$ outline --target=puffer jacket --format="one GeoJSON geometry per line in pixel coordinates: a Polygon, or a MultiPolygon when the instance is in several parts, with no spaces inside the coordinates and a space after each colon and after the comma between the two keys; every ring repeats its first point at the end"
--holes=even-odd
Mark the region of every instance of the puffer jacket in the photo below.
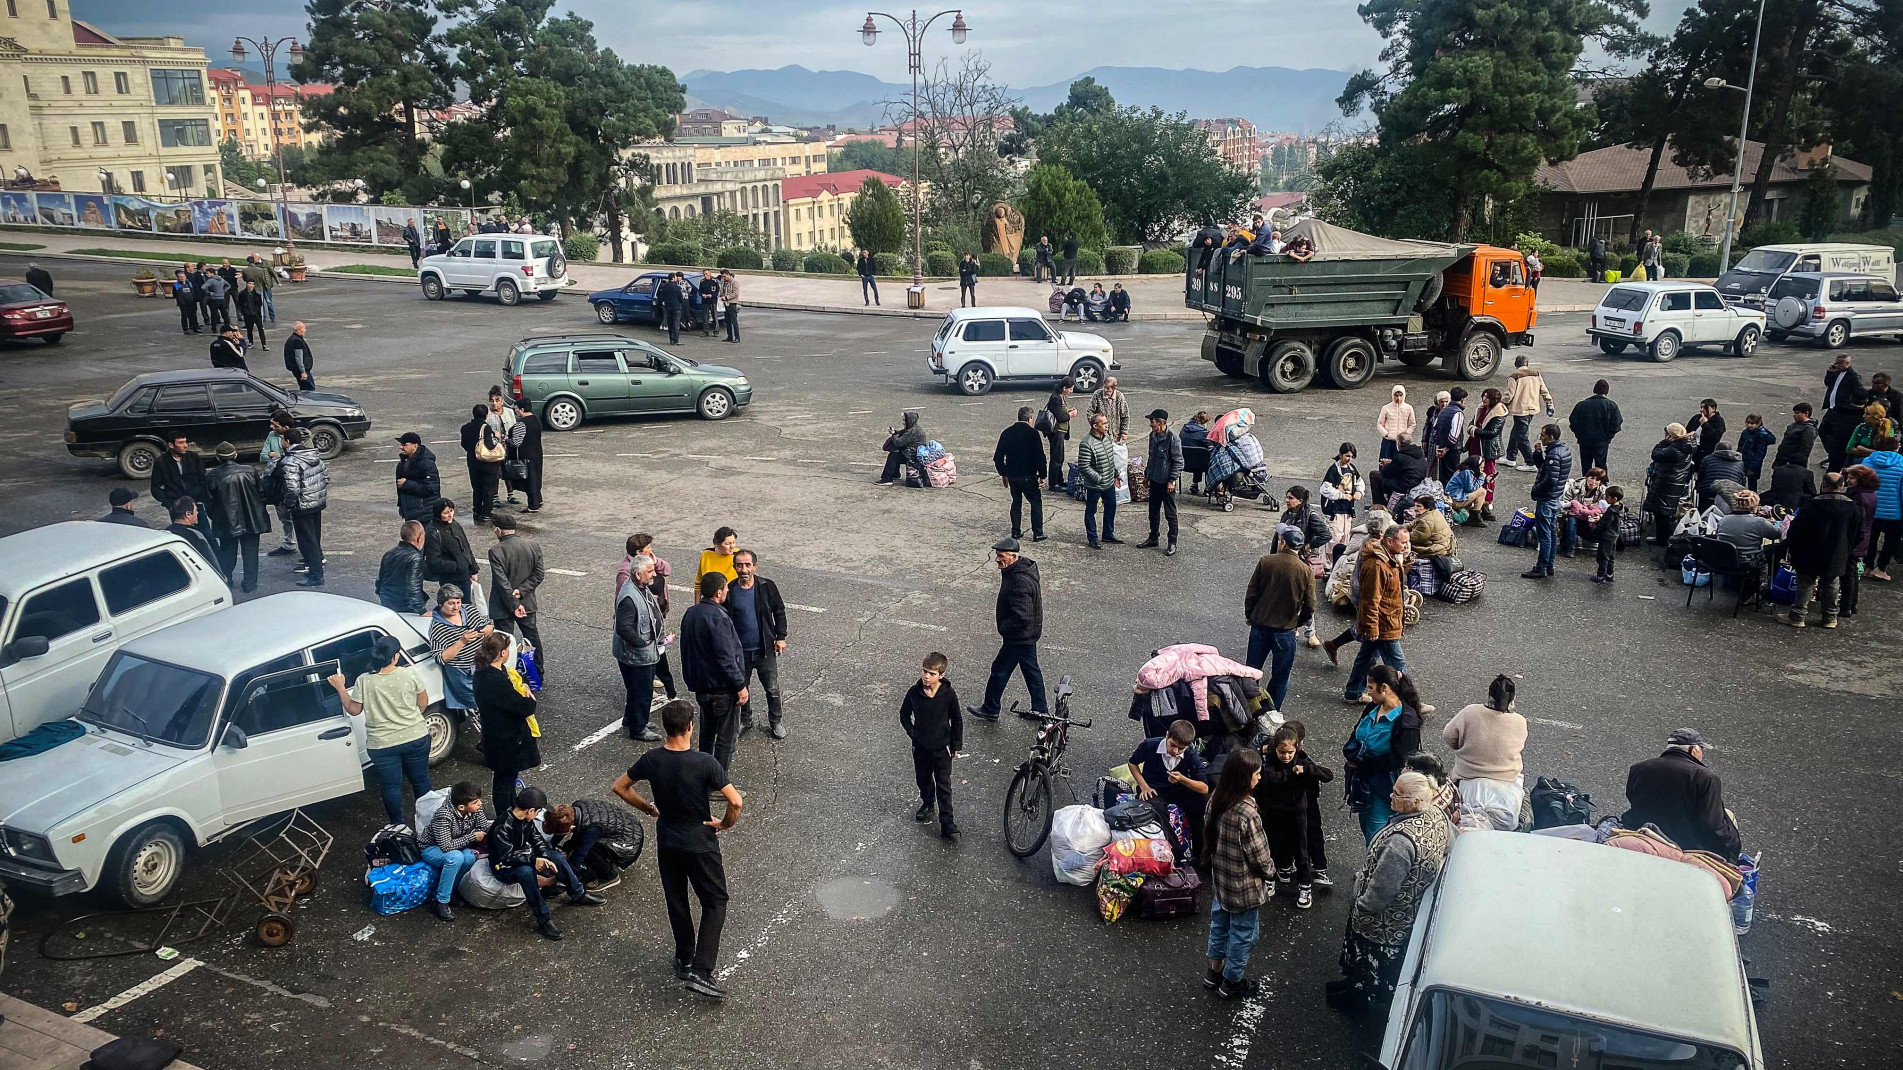
{"type": "Polygon", "coordinates": [[[294,446],[289,449],[280,463],[282,495],[280,501],[296,513],[309,513],[323,510],[327,504],[329,477],[327,467],[315,449],[308,446],[294,446]]]}
{"type": "Polygon", "coordinates": [[[1699,462],[1697,484],[1701,492],[1707,491],[1716,481],[1727,480],[1743,485],[1746,481],[1743,456],[1738,450],[1719,450],[1708,455],[1699,462]]]}
{"type": "Polygon", "coordinates": [[[1540,470],[1529,491],[1531,498],[1537,502],[1558,501],[1562,496],[1566,485],[1572,474],[1573,456],[1570,448],[1563,442],[1556,442],[1541,449],[1534,458],[1540,470]]]}
{"type": "Polygon", "coordinates": [[[604,799],[576,799],[573,804],[576,831],[594,827],[601,830],[603,839],[608,841],[640,843],[643,833],[638,820],[633,812],[626,807],[604,799]]]}
{"type": "Polygon", "coordinates": [[[1903,518],[1903,455],[1894,450],[1870,453],[1863,459],[1863,463],[1875,471],[1881,483],[1876,494],[1876,518],[1888,520],[1903,518]]]}
{"type": "Polygon", "coordinates": [[[1215,647],[1203,644],[1185,643],[1159,649],[1137,672],[1136,684],[1147,691],[1155,691],[1171,687],[1180,681],[1187,681],[1191,687],[1197,720],[1208,720],[1208,680],[1216,676],[1232,676],[1240,680],[1255,682],[1261,679],[1262,671],[1223,657],[1215,647]]]}
{"type": "Polygon", "coordinates": [[[1690,487],[1692,475],[1692,457],[1696,447],[1691,438],[1673,440],[1668,438],[1660,441],[1652,450],[1652,460],[1647,472],[1648,488],[1644,504],[1648,512],[1659,513],[1675,509],[1684,498],[1690,487]]]}
{"type": "Polygon", "coordinates": [[[1089,490],[1108,491],[1114,487],[1116,478],[1114,443],[1109,436],[1100,438],[1094,435],[1088,435],[1078,444],[1076,456],[1081,485],[1089,490]]]}
{"type": "Polygon", "coordinates": [[[1428,509],[1408,526],[1413,549],[1418,556],[1448,556],[1455,553],[1455,536],[1443,513],[1438,509],[1428,509]]]}
{"type": "Polygon", "coordinates": [[[1402,570],[1400,564],[1390,557],[1383,543],[1371,539],[1361,552],[1357,569],[1359,582],[1357,622],[1357,635],[1364,641],[1373,639],[1394,640],[1402,638],[1404,601],[1402,570]]]}
{"type": "Polygon", "coordinates": [[[1043,613],[1040,578],[1037,563],[1032,559],[1021,557],[1001,572],[1001,582],[996,605],[996,624],[1002,640],[1007,643],[1036,643],[1041,636],[1043,613]]]}

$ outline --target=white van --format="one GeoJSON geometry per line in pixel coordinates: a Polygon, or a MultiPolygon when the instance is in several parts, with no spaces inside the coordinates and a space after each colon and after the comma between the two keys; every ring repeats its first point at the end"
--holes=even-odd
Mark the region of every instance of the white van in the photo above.
{"type": "Polygon", "coordinates": [[[1751,250],[1713,284],[1727,301],[1763,310],[1770,289],[1777,280],[1790,273],[1852,274],[1877,276],[1895,285],[1895,251],[1888,246],[1839,243],[1815,243],[1763,246],[1751,250]]]}
{"type": "Polygon", "coordinates": [[[92,521],[76,521],[49,525],[0,538],[0,742],[17,738],[45,722],[74,715],[109,657],[124,643],[162,627],[201,616],[233,605],[232,593],[220,574],[180,537],[160,530],[92,521]]]}

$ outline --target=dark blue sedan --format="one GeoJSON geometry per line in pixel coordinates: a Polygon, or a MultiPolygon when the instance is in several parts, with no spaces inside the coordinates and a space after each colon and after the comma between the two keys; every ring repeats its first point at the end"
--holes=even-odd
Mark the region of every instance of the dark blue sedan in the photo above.
{"type": "MultiPolygon", "coordinates": [[[[602,324],[635,323],[662,326],[664,322],[655,295],[657,288],[668,278],[669,272],[657,271],[643,274],[621,288],[593,292],[587,298],[595,310],[598,319],[602,324]]],[[[684,278],[693,292],[687,306],[687,324],[698,322],[701,303],[697,289],[703,274],[699,272],[687,272],[684,278]]]]}

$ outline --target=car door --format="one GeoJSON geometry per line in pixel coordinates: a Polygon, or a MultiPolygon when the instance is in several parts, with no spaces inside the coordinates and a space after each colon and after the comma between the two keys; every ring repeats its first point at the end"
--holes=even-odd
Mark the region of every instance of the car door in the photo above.
{"type": "Polygon", "coordinates": [[[539,412],[543,404],[552,393],[569,390],[568,373],[570,354],[565,350],[545,350],[533,351],[523,358],[518,375],[523,395],[539,412]]]}
{"type": "Polygon", "coordinates": [[[464,238],[454,244],[446,254],[447,262],[444,270],[449,285],[453,287],[466,287],[471,284],[472,270],[470,262],[475,242],[474,238],[464,238]]]}
{"type": "Polygon", "coordinates": [[[1684,344],[1696,344],[1696,327],[1692,311],[1692,296],[1690,291],[1669,291],[1660,294],[1656,300],[1655,310],[1648,322],[1649,334],[1654,338],[1667,329],[1676,331],[1684,344]]]}
{"type": "Polygon", "coordinates": [[[1041,318],[1012,318],[1007,321],[1006,369],[1003,374],[1012,377],[1051,377],[1061,375],[1059,367],[1059,348],[1056,335],[1041,318]]]}
{"type": "Polygon", "coordinates": [[[1004,319],[973,319],[965,322],[952,349],[952,359],[947,363],[954,376],[963,365],[977,358],[991,367],[995,378],[1008,376],[1006,325],[1004,319]]]}
{"type": "Polygon", "coordinates": [[[628,382],[628,376],[617,351],[598,349],[574,350],[569,378],[570,387],[581,398],[591,416],[630,412],[633,391],[628,382]]]}
{"type": "Polygon", "coordinates": [[[270,414],[275,407],[273,401],[253,384],[242,381],[219,381],[210,384],[210,397],[217,421],[217,442],[229,442],[242,451],[260,449],[269,431],[270,414]]]}
{"type": "Polygon", "coordinates": [[[99,569],[95,580],[110,624],[115,634],[115,647],[164,626],[202,615],[226,600],[222,594],[213,596],[212,569],[201,557],[178,543],[142,553],[99,569]]]}
{"type": "Polygon", "coordinates": [[[1903,297],[1895,286],[1879,279],[1871,279],[1868,284],[1869,310],[1867,314],[1872,322],[1871,331],[1884,332],[1903,331],[1903,297]]]}
{"type": "Polygon", "coordinates": [[[1719,294],[1714,290],[1699,290],[1692,294],[1694,303],[1693,314],[1701,343],[1714,344],[1729,343],[1736,335],[1740,325],[1738,316],[1727,307],[1719,294]]]}
{"type": "Polygon", "coordinates": [[[493,284],[500,267],[498,256],[498,240],[493,238],[476,238],[474,243],[468,264],[469,268],[469,288],[489,289],[493,284]]]}
{"type": "Polygon", "coordinates": [[[622,289],[614,301],[618,318],[628,320],[652,319],[655,313],[654,304],[655,287],[660,277],[656,275],[646,275],[633,280],[622,289]]]}
{"type": "Polygon", "coordinates": [[[91,576],[83,575],[55,581],[21,598],[0,648],[0,687],[4,687],[14,721],[9,739],[47,720],[63,718],[77,711],[92,683],[115,648],[113,627],[102,616],[91,576]],[[42,640],[46,642],[46,651],[26,656],[42,640]]]}
{"type": "Polygon", "coordinates": [[[207,385],[200,383],[168,385],[161,387],[153,402],[148,428],[161,439],[167,441],[181,433],[187,435],[196,447],[218,442],[218,421],[210,401],[207,385]]]}
{"type": "Polygon", "coordinates": [[[226,709],[212,753],[224,823],[234,825],[355,792],[363,785],[361,745],[336,693],[326,680],[341,668],[336,660],[305,665],[302,654],[292,654],[240,675],[228,691],[226,709]]]}
{"type": "Polygon", "coordinates": [[[694,405],[696,380],[682,369],[680,364],[655,347],[638,343],[621,351],[631,391],[629,412],[676,412],[690,410],[694,405]]]}
{"type": "Polygon", "coordinates": [[[1482,298],[1482,314],[1494,317],[1510,335],[1523,333],[1531,326],[1530,313],[1532,306],[1521,259],[1502,259],[1493,262],[1488,269],[1488,279],[1482,298]]]}

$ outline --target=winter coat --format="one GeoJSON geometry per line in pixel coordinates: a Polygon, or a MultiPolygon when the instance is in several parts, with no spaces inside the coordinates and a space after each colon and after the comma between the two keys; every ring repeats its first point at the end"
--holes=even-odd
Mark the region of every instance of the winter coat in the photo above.
{"type": "Polygon", "coordinates": [[[1258,690],[1262,671],[1222,656],[1215,647],[1196,643],[1184,643],[1162,648],[1140,667],[1136,676],[1136,685],[1149,693],[1171,689],[1180,682],[1187,681],[1197,721],[1209,720],[1208,687],[1211,677],[1232,676],[1247,689],[1258,690]]]}
{"type": "Polygon", "coordinates": [[[1332,781],[1334,775],[1332,770],[1314,763],[1308,754],[1298,747],[1294,759],[1285,765],[1276,758],[1273,747],[1267,747],[1262,755],[1261,776],[1253,795],[1261,811],[1283,812],[1306,811],[1311,792],[1318,791],[1318,785],[1332,781]],[[1294,772],[1298,766],[1301,773],[1294,772]]]}
{"type": "Polygon", "coordinates": [[[1515,370],[1510,376],[1507,402],[1509,414],[1517,417],[1535,415],[1553,405],[1553,399],[1540,374],[1530,367],[1522,367],[1515,370]]]}
{"type": "Polygon", "coordinates": [[[1860,411],[1865,402],[1865,393],[1860,376],[1854,368],[1838,369],[1828,367],[1823,376],[1825,387],[1823,406],[1826,410],[1849,409],[1860,411]]]}
{"type": "Polygon", "coordinates": [[[1180,441],[1175,432],[1166,429],[1162,433],[1151,432],[1148,442],[1148,456],[1144,475],[1155,493],[1163,488],[1165,484],[1176,482],[1183,472],[1183,456],[1180,441]]]}
{"type": "Polygon", "coordinates": [[[1573,462],[1572,450],[1563,442],[1555,442],[1536,451],[1535,460],[1539,470],[1529,492],[1532,499],[1537,502],[1557,501],[1562,497],[1566,484],[1571,477],[1573,462]]]}
{"type": "MultiPolygon", "coordinates": [[[[786,640],[788,636],[788,620],[785,606],[776,584],[771,580],[756,574],[754,581],[754,605],[757,633],[763,643],[786,640]]],[[[739,588],[737,582],[730,585],[728,598],[722,605],[731,619],[736,616],[737,610],[733,592],[739,588]]],[[[736,635],[739,626],[736,621],[736,635]]]]}
{"type": "Polygon", "coordinates": [[[1824,577],[1842,576],[1852,568],[1852,549],[1858,540],[1863,524],[1861,507],[1841,493],[1826,493],[1815,496],[1798,509],[1786,532],[1786,548],[1792,568],[1800,574],[1824,577]]]}
{"type": "Polygon", "coordinates": [[[441,495],[441,483],[436,457],[427,445],[419,445],[415,454],[409,457],[400,457],[396,465],[395,478],[405,481],[396,490],[400,516],[408,520],[428,521],[433,507],[441,495]]]}
{"type": "Polygon", "coordinates": [[[1403,578],[1400,564],[1389,555],[1384,544],[1372,538],[1361,552],[1357,570],[1359,601],[1356,627],[1357,635],[1363,639],[1397,640],[1401,638],[1403,626],[1403,578]]]}
{"type": "Polygon", "coordinates": [[[1412,434],[1415,428],[1415,413],[1413,407],[1405,402],[1389,402],[1381,408],[1375,427],[1377,431],[1384,439],[1393,440],[1403,433],[1412,434]]]}
{"type": "Polygon", "coordinates": [[[730,617],[721,605],[701,600],[686,611],[682,620],[680,638],[683,682],[688,690],[698,693],[741,690],[747,681],[744,652],[730,617]]]}
{"type": "Polygon", "coordinates": [[[1595,395],[1576,404],[1568,416],[1568,426],[1578,442],[1608,443],[1622,428],[1622,415],[1617,405],[1604,395],[1595,395]]]}
{"type": "Polygon", "coordinates": [[[1504,405],[1496,405],[1493,409],[1483,412],[1476,421],[1472,452],[1486,460],[1499,461],[1504,455],[1508,437],[1506,431],[1508,414],[1504,405]]]}
{"type": "Polygon", "coordinates": [[[1647,512],[1662,513],[1674,510],[1684,498],[1690,488],[1692,472],[1692,455],[1696,447],[1690,438],[1668,439],[1660,441],[1653,449],[1651,464],[1648,469],[1648,487],[1644,505],[1647,512]]]}
{"type": "Polygon", "coordinates": [[[250,465],[227,461],[210,469],[206,476],[210,508],[208,518],[213,531],[221,541],[236,537],[262,534],[271,531],[270,516],[256,471],[250,465]]]}
{"type": "Polygon", "coordinates": [[[1892,520],[1903,518],[1903,455],[1894,450],[1867,454],[1862,463],[1874,470],[1880,481],[1876,497],[1877,519],[1892,520]]]}
{"type": "Polygon", "coordinates": [[[532,695],[524,696],[515,687],[507,672],[487,665],[479,665],[473,675],[473,688],[479,713],[481,730],[481,748],[485,763],[492,771],[515,772],[534,769],[541,764],[538,741],[528,730],[527,720],[536,714],[537,701],[532,695]]]}
{"type": "Polygon", "coordinates": [[[294,332],[287,336],[282,349],[283,358],[286,369],[295,377],[301,378],[311,375],[314,365],[314,358],[312,350],[305,337],[294,332]]]}
{"type": "Polygon", "coordinates": [[[1773,464],[1774,468],[1790,464],[1807,468],[1811,454],[1818,440],[1817,425],[1809,421],[1793,421],[1787,428],[1779,445],[1773,464]]]}
{"type": "Polygon", "coordinates": [[[1762,496],[1762,504],[1782,507],[1788,511],[1794,511],[1816,494],[1817,488],[1814,471],[1802,465],[1781,463],[1772,472],[1770,487],[1762,496]]]}
{"type": "Polygon", "coordinates": [[[1624,828],[1637,829],[1648,822],[1655,826],[1682,849],[1711,851],[1729,862],[1738,859],[1742,845],[1737,827],[1725,809],[1719,777],[1689,752],[1673,748],[1655,758],[1637,763],[1629,769],[1625,792],[1630,806],[1620,820],[1624,828]]]}
{"type": "Polygon", "coordinates": [[[1701,492],[1708,492],[1712,485],[1719,480],[1727,480],[1743,485],[1746,481],[1745,467],[1742,454],[1735,450],[1719,450],[1708,455],[1699,462],[1697,484],[1701,492]]]}
{"type": "Polygon", "coordinates": [[[327,504],[329,477],[327,466],[315,449],[305,446],[291,446],[278,466],[282,494],[279,500],[295,513],[306,514],[323,510],[327,504]]]}
{"type": "Polygon", "coordinates": [[[1047,457],[1042,436],[1027,422],[1017,421],[1005,429],[999,436],[993,455],[994,466],[999,474],[1008,479],[1041,479],[1046,475],[1047,457]]]}
{"type": "Polygon", "coordinates": [[[1869,555],[1871,535],[1873,531],[1876,508],[1876,491],[1869,489],[1857,489],[1847,495],[1859,506],[1859,518],[1855,544],[1852,549],[1852,561],[1863,559],[1869,555]]]}
{"type": "Polygon", "coordinates": [[[1739,435],[1738,451],[1742,458],[1745,471],[1751,474],[1761,473],[1764,461],[1770,446],[1776,442],[1776,435],[1760,425],[1756,428],[1748,428],[1739,435]]]}
{"type": "Polygon", "coordinates": [[[1409,492],[1426,478],[1429,467],[1421,446],[1411,445],[1397,449],[1396,454],[1380,471],[1382,488],[1387,495],[1409,492]]]}
{"type": "Polygon", "coordinates": [[[544,460],[543,427],[539,417],[532,414],[518,418],[509,433],[509,453],[515,459],[539,463],[544,460]]]}
{"type": "Polygon", "coordinates": [[[220,336],[209,345],[210,365],[215,368],[232,368],[248,370],[248,365],[244,357],[244,346],[242,342],[235,342],[220,336]]]}
{"type": "Polygon", "coordinates": [[[379,603],[396,612],[410,614],[422,614],[428,610],[429,601],[423,589],[424,571],[424,557],[421,550],[407,543],[399,543],[381,557],[375,591],[379,603]]]}
{"type": "Polygon", "coordinates": [[[1080,481],[1085,488],[1100,491],[1108,491],[1114,488],[1117,476],[1115,465],[1115,447],[1112,438],[1088,435],[1079,442],[1076,455],[1080,481]]]}
{"type": "Polygon", "coordinates": [[[436,520],[427,522],[424,551],[427,579],[439,582],[462,582],[475,575],[479,567],[468,540],[466,531],[461,524],[452,520],[446,524],[436,520]]]}
{"type": "Polygon", "coordinates": [[[537,858],[552,859],[556,850],[535,821],[518,819],[509,811],[498,816],[488,829],[483,844],[493,870],[506,871],[523,867],[532,867],[537,858]]]}
{"type": "Polygon", "coordinates": [[[975,287],[979,273],[979,265],[974,261],[961,261],[958,268],[958,275],[961,286],[975,287]]]}
{"type": "Polygon", "coordinates": [[[262,290],[254,289],[239,290],[234,297],[234,302],[242,320],[247,322],[262,323],[264,314],[262,290]]]}
{"type": "MultiPolygon", "coordinates": [[[[1298,509],[1285,509],[1279,518],[1278,526],[1285,525],[1295,527],[1303,532],[1305,548],[1313,550],[1327,546],[1332,540],[1333,535],[1327,521],[1318,510],[1309,505],[1305,505],[1298,509]]],[[[1274,548],[1279,548],[1280,539],[1276,539],[1274,548]]]]}
{"type": "Polygon", "coordinates": [[[1315,607],[1315,582],[1310,566],[1293,553],[1277,552],[1261,557],[1250,579],[1245,595],[1245,617],[1251,625],[1278,630],[1290,630],[1312,618],[1315,607]]]}
{"type": "Polygon", "coordinates": [[[1004,643],[1036,643],[1041,636],[1043,613],[1040,578],[1037,563],[1026,557],[1020,557],[1002,571],[996,603],[996,626],[1004,643]]]}
{"type": "Polygon", "coordinates": [[[1422,556],[1449,556],[1455,553],[1455,536],[1444,514],[1438,509],[1428,509],[1408,526],[1415,554],[1422,556]]]}

